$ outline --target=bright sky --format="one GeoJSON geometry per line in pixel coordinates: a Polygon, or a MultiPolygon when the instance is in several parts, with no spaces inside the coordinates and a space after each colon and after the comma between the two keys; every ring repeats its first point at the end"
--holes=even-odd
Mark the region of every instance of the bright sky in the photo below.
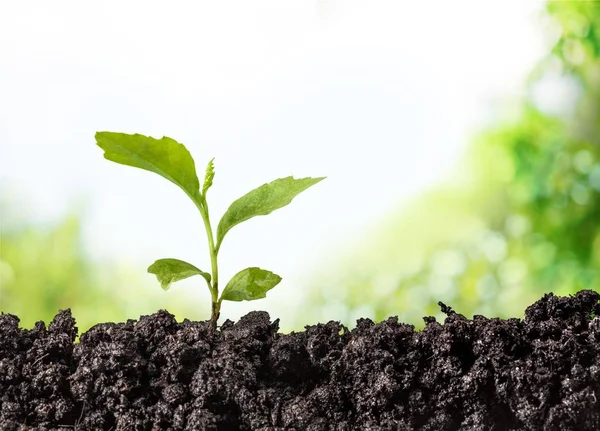
{"type": "MultiPolygon", "coordinates": [[[[256,218],[232,230],[222,246],[221,271],[225,279],[246,266],[258,266],[278,272],[285,280],[258,306],[274,315],[293,311],[294,295],[301,295],[313,267],[332,258],[319,252],[375,226],[389,209],[443,178],[457,161],[473,127],[479,125],[495,102],[520,94],[523,78],[543,52],[543,42],[535,13],[542,3],[531,1],[483,2],[479,1],[437,2],[362,0],[257,0],[210,2],[104,1],[95,3],[74,1],[4,2],[0,7],[0,177],[2,199],[11,194],[15,211],[24,219],[46,224],[64,215],[79,198],[85,199],[86,246],[93,257],[129,262],[142,270],[159,257],[181,257],[208,271],[208,259],[201,219],[183,192],[157,175],[105,161],[94,143],[94,131],[105,130],[171,137],[186,145],[196,160],[200,178],[209,159],[216,156],[216,182],[209,195],[214,224],[232,201],[265,182],[284,176],[329,176],[326,180],[300,195],[291,205],[268,216],[256,218]]],[[[223,317],[236,318],[259,304],[243,303],[228,306],[223,317]]]]}

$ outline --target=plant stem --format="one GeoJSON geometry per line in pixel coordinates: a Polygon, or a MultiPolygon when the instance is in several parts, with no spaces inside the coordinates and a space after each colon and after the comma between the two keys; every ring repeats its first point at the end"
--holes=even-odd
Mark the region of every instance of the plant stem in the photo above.
{"type": "Polygon", "coordinates": [[[199,208],[205,227],[208,239],[209,247],[209,251],[211,262],[211,267],[212,277],[211,279],[212,287],[210,287],[212,304],[211,311],[211,322],[215,328],[220,312],[220,301],[218,301],[218,274],[217,253],[214,242],[213,233],[209,217],[208,205],[207,204],[206,199],[203,198],[202,204],[199,208]]]}

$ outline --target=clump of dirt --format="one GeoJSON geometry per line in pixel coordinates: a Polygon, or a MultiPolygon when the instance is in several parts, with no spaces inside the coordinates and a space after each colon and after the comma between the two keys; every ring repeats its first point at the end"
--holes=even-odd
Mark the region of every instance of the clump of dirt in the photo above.
{"type": "Polygon", "coordinates": [[[19,329],[17,316],[0,314],[0,430],[54,429],[105,430],[516,430],[599,430],[600,422],[600,294],[587,289],[567,298],[548,294],[527,309],[525,319],[501,319],[476,316],[471,321],[440,302],[447,319],[441,324],[426,316],[426,327],[421,332],[392,318],[377,324],[361,318],[352,332],[337,322],[307,326],[305,332],[278,334],[278,320],[271,322],[267,312],[251,312],[236,323],[226,320],[216,332],[208,322],[177,321],[166,310],[123,323],[102,323],[81,335],[79,343],[74,344],[77,332],[70,310],[60,311],[47,328],[39,321],[32,330],[19,329]]]}

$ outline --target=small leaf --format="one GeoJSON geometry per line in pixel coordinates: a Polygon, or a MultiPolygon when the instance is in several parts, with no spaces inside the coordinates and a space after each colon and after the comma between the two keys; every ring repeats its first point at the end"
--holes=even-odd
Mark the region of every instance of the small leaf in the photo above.
{"type": "Polygon", "coordinates": [[[205,196],[208,189],[212,186],[215,173],[214,170],[214,159],[210,160],[207,166],[205,175],[204,184],[202,190],[202,195],[205,196]]]}
{"type": "Polygon", "coordinates": [[[217,230],[217,251],[225,235],[232,227],[255,216],[266,215],[277,209],[281,208],[289,204],[293,198],[306,189],[324,179],[326,177],[296,179],[291,177],[281,178],[258,187],[232,203],[220,221],[217,230]]]}
{"type": "Polygon", "coordinates": [[[193,265],[181,260],[170,258],[160,259],[148,267],[148,273],[155,274],[163,290],[168,290],[173,282],[179,281],[195,275],[201,275],[209,284],[211,280],[211,274],[202,271],[193,265]]]}
{"type": "Polygon", "coordinates": [[[135,167],[159,174],[180,187],[197,205],[201,205],[201,201],[199,189],[199,181],[196,173],[194,160],[184,145],[168,137],[157,139],[138,134],[129,134],[110,132],[97,132],[95,136],[97,144],[105,151],[104,157],[108,160],[121,164],[135,167]]]}
{"type": "Polygon", "coordinates": [[[266,292],[273,288],[281,281],[281,277],[270,271],[255,267],[250,267],[238,272],[228,283],[221,296],[221,300],[237,301],[261,299],[266,297],[266,292]]]}

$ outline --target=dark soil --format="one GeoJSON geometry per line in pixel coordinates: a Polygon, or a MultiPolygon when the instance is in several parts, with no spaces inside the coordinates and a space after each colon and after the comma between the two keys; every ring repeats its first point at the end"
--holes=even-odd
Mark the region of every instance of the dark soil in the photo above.
{"type": "Polygon", "coordinates": [[[600,293],[587,290],[567,298],[548,294],[527,309],[525,320],[514,319],[504,320],[475,316],[472,321],[439,303],[446,316],[444,325],[427,316],[425,330],[419,331],[392,318],[377,324],[362,318],[352,331],[335,322],[306,327],[305,333],[278,334],[278,320],[271,322],[267,312],[251,312],[236,323],[226,321],[214,332],[208,322],[177,321],[166,310],[123,323],[105,323],[94,326],[74,344],[78,330],[69,310],[59,312],[47,329],[41,321],[32,330],[19,329],[17,316],[0,314],[0,430],[58,429],[99,430],[513,430],[600,430],[600,293]]]}

